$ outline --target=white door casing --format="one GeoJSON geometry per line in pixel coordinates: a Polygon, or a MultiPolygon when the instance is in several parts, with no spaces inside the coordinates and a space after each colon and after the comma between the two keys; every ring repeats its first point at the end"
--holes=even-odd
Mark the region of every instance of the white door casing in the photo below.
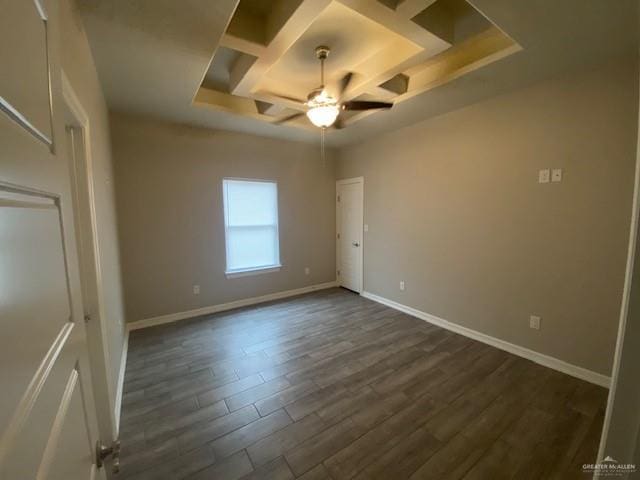
{"type": "Polygon", "coordinates": [[[360,294],[363,289],[363,205],[364,198],[363,193],[364,181],[361,177],[336,181],[336,248],[337,276],[338,284],[360,294]]]}
{"type": "Polygon", "coordinates": [[[91,135],[89,119],[63,70],[61,70],[61,83],[64,106],[65,141],[63,146],[67,151],[71,177],[71,190],[78,255],[83,308],[86,324],[88,346],[92,361],[91,369],[96,397],[96,407],[99,413],[98,418],[104,438],[116,438],[118,435],[121,392],[111,392],[108,368],[111,364],[107,342],[108,335],[104,310],[104,297],[101,279],[100,253],[93,181],[93,168],[90,149],[91,135]]]}
{"type": "Polygon", "coordinates": [[[56,108],[59,97],[57,77],[59,73],[57,49],[49,44],[56,41],[56,1],[22,0],[3,3],[3,13],[0,17],[0,62],[6,75],[0,75],[0,250],[0,477],[4,480],[105,478],[104,469],[97,470],[94,461],[94,445],[99,437],[93,387],[100,379],[92,378],[87,349],[86,331],[82,313],[79,277],[69,183],[69,173],[63,135],[56,108]]]}

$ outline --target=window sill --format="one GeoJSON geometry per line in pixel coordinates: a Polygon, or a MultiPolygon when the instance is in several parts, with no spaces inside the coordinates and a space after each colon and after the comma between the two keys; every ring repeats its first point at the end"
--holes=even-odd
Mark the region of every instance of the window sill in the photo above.
{"type": "Polygon", "coordinates": [[[225,274],[227,278],[235,278],[270,273],[279,271],[283,265],[276,265],[247,269],[230,271],[226,271],[225,274]]]}

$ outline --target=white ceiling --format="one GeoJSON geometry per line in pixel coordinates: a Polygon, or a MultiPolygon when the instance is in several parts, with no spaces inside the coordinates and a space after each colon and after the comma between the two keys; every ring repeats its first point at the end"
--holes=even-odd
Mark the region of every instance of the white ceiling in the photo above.
{"type": "MultiPolygon", "coordinates": [[[[319,133],[285,125],[275,125],[225,112],[194,107],[192,100],[207,70],[213,54],[236,7],[237,0],[157,0],[144,2],[127,0],[78,1],[108,105],[111,109],[154,116],[162,119],[217,129],[230,130],[301,141],[318,141],[319,133]]],[[[392,110],[364,118],[343,130],[330,132],[326,141],[335,146],[353,143],[535,82],[571,70],[586,69],[616,58],[636,63],[638,52],[638,0],[468,0],[523,47],[521,51],[396,105],[392,110]]]]}

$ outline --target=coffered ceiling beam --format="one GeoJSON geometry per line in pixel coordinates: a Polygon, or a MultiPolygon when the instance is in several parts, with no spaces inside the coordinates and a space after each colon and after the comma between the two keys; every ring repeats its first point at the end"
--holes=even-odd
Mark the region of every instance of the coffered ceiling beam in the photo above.
{"type": "MultiPolygon", "coordinates": [[[[409,83],[407,92],[394,98],[394,103],[402,102],[453,80],[512,54],[522,50],[522,47],[496,27],[491,27],[485,31],[457,45],[435,58],[409,69],[405,72],[409,78],[409,83]]],[[[345,125],[352,124],[374,113],[374,110],[359,113],[349,118],[345,125]]]]}
{"type": "Polygon", "coordinates": [[[230,92],[236,95],[249,96],[252,90],[271,65],[279,59],[309,27],[322,11],[330,4],[332,0],[302,0],[299,5],[278,31],[273,35],[273,39],[262,54],[249,68],[231,72],[230,92]]]}
{"type": "Polygon", "coordinates": [[[380,24],[411,41],[424,49],[426,56],[432,56],[437,54],[448,48],[451,44],[438,37],[397,12],[386,7],[376,0],[339,0],[341,3],[374,21],[380,24]]]}
{"type": "Polygon", "coordinates": [[[419,63],[423,63],[433,56],[422,50],[418,50],[412,55],[407,57],[405,61],[398,62],[398,51],[400,47],[392,44],[387,49],[376,54],[378,56],[376,64],[377,67],[375,71],[367,72],[368,66],[366,61],[355,67],[355,71],[363,73],[365,75],[358,76],[344,96],[344,100],[351,100],[371,90],[376,88],[381,84],[390,80],[398,74],[402,74],[409,68],[419,63]]]}
{"type": "Polygon", "coordinates": [[[426,87],[431,87],[434,81],[442,79],[451,80],[451,76],[454,72],[459,75],[479,68],[507,55],[514,53],[522,49],[516,42],[496,27],[492,26],[485,31],[453,47],[447,52],[426,62],[421,65],[417,65],[406,72],[410,79],[407,95],[413,95],[424,92],[426,87]]]}
{"type": "Polygon", "coordinates": [[[246,98],[232,95],[204,87],[200,87],[194,99],[194,105],[214,107],[213,108],[237,114],[249,116],[255,118],[266,119],[260,113],[254,101],[246,98]]]}
{"type": "MultiPolygon", "coordinates": [[[[378,1],[366,0],[338,0],[343,4],[374,21],[381,24],[415,44],[417,48],[413,55],[407,57],[405,61],[398,62],[398,46],[392,45],[383,52],[376,53],[376,72],[371,72],[367,79],[366,62],[354,68],[356,72],[365,74],[365,80],[359,83],[356,76],[356,81],[345,95],[345,100],[350,100],[368,91],[375,90],[380,84],[389,80],[398,74],[402,73],[407,69],[447,50],[452,45],[418,25],[399,13],[386,7],[378,1]],[[381,63],[387,63],[388,67],[379,68],[381,63]]],[[[427,0],[422,1],[426,8],[427,0]]]]}
{"type": "Polygon", "coordinates": [[[379,86],[369,87],[365,93],[365,94],[373,99],[383,101],[393,101],[397,96],[397,94],[379,86]]]}
{"type": "Polygon", "coordinates": [[[228,48],[257,57],[262,56],[267,48],[263,45],[226,32],[222,37],[219,45],[228,48]]]}
{"type": "Polygon", "coordinates": [[[258,98],[257,100],[233,95],[216,90],[204,87],[200,87],[194,99],[193,105],[212,108],[224,111],[247,116],[265,121],[274,121],[278,115],[282,114],[285,110],[292,110],[305,111],[306,107],[302,104],[294,101],[266,94],[263,95],[259,94],[253,96],[258,98]]]}
{"type": "Polygon", "coordinates": [[[269,93],[269,92],[258,91],[251,94],[251,98],[264,102],[276,104],[285,108],[292,109],[300,111],[306,111],[307,107],[305,106],[304,101],[292,98],[283,97],[269,93]]]}
{"type": "MultiPolygon", "coordinates": [[[[219,111],[222,111],[271,123],[276,122],[282,112],[268,113],[257,102],[251,99],[237,96],[204,87],[201,86],[194,98],[193,105],[197,107],[208,108],[219,111]]],[[[287,123],[310,131],[317,131],[317,128],[310,124],[304,117],[287,123]]]]}

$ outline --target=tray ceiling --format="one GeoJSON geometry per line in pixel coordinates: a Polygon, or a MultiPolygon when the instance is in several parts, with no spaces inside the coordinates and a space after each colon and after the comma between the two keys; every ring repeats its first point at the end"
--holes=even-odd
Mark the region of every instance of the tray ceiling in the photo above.
{"type": "MultiPolygon", "coordinates": [[[[334,97],[338,95],[338,82],[348,72],[354,72],[354,79],[342,98],[343,102],[354,99],[379,99],[396,103],[405,101],[420,93],[520,50],[520,46],[465,0],[405,0],[400,2],[368,0],[307,0],[263,2],[240,0],[194,99],[194,106],[220,110],[271,123],[297,112],[306,110],[305,101],[309,93],[320,85],[319,64],[314,53],[315,46],[324,45],[332,48],[325,69],[326,88],[334,97]],[[269,2],[271,9],[263,8],[269,2]]],[[[344,115],[343,127],[347,127],[370,115],[386,115],[384,111],[376,110],[344,115]]],[[[287,124],[302,128],[315,129],[304,116],[287,124]]]]}

